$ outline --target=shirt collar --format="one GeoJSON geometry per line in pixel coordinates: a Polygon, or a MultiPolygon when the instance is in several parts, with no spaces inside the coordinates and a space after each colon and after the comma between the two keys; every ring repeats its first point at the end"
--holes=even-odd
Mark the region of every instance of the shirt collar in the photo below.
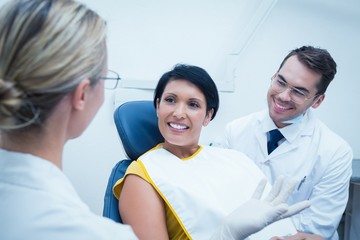
{"type": "MultiPolygon", "coordinates": [[[[313,114],[311,109],[308,109],[305,113],[304,117],[301,122],[291,124],[285,127],[281,128],[279,128],[279,130],[287,141],[291,142],[290,143],[294,141],[300,133],[303,134],[308,134],[308,132],[306,131],[308,123],[309,123],[310,116],[313,114]]],[[[271,118],[270,118],[268,110],[266,110],[264,116],[262,123],[262,131],[266,134],[271,130],[276,129],[277,127],[271,118]]]]}

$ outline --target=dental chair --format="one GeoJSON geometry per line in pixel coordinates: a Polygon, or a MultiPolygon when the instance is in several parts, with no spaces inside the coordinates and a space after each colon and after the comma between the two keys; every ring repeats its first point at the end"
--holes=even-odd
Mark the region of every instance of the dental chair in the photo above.
{"type": "Polygon", "coordinates": [[[131,101],[122,104],[114,111],[114,119],[117,130],[125,152],[128,158],[120,161],[113,168],[109,178],[105,194],[104,201],[103,216],[107,217],[117,222],[121,223],[122,221],[119,212],[118,205],[118,201],[113,194],[112,189],[117,180],[123,177],[128,166],[141,155],[158,144],[164,141],[164,140],[159,130],[155,108],[152,101],[131,101]]]}

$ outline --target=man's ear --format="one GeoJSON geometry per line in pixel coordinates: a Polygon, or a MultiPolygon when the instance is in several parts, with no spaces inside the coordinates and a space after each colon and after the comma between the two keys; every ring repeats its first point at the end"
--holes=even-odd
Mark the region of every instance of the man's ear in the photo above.
{"type": "Polygon", "coordinates": [[[316,101],[312,104],[312,108],[316,109],[316,108],[320,106],[323,101],[325,97],[325,94],[323,94],[319,96],[316,101]]]}
{"type": "Polygon", "coordinates": [[[88,79],[84,79],[78,84],[73,93],[72,100],[73,107],[77,110],[83,110],[85,106],[85,102],[86,98],[87,90],[90,86],[90,80],[88,79]]]}

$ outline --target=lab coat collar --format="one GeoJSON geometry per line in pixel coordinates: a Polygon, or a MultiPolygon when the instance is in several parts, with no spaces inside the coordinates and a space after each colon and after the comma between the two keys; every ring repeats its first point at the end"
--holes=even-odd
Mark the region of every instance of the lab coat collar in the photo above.
{"type": "Polygon", "coordinates": [[[0,180],[3,180],[9,183],[28,188],[36,189],[40,191],[45,191],[50,192],[54,195],[71,202],[84,208],[89,208],[84,204],[82,204],[78,195],[70,181],[61,170],[54,164],[49,161],[33,155],[25,153],[16,152],[0,149],[0,180]]]}
{"type": "MultiPolygon", "coordinates": [[[[291,124],[283,128],[279,129],[282,134],[286,140],[280,145],[278,149],[268,156],[267,159],[268,160],[281,154],[291,151],[299,146],[299,141],[300,137],[305,136],[311,136],[314,131],[314,114],[312,109],[308,109],[304,117],[301,121],[297,123],[291,124]]],[[[261,116],[258,120],[259,128],[262,130],[258,132],[257,139],[263,143],[259,145],[262,146],[262,150],[266,157],[267,153],[266,139],[264,142],[264,136],[267,136],[267,132],[277,128],[273,121],[269,115],[268,110],[264,110],[261,115],[261,116]]]]}

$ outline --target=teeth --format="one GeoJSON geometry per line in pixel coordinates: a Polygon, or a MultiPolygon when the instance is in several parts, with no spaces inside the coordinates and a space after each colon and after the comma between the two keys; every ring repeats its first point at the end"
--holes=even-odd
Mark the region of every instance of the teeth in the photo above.
{"type": "Polygon", "coordinates": [[[180,130],[182,130],[188,128],[184,125],[180,125],[172,123],[169,124],[169,125],[174,128],[180,130]]]}
{"type": "Polygon", "coordinates": [[[286,107],[282,106],[275,102],[275,103],[277,107],[285,110],[286,109],[288,109],[286,107]]]}

